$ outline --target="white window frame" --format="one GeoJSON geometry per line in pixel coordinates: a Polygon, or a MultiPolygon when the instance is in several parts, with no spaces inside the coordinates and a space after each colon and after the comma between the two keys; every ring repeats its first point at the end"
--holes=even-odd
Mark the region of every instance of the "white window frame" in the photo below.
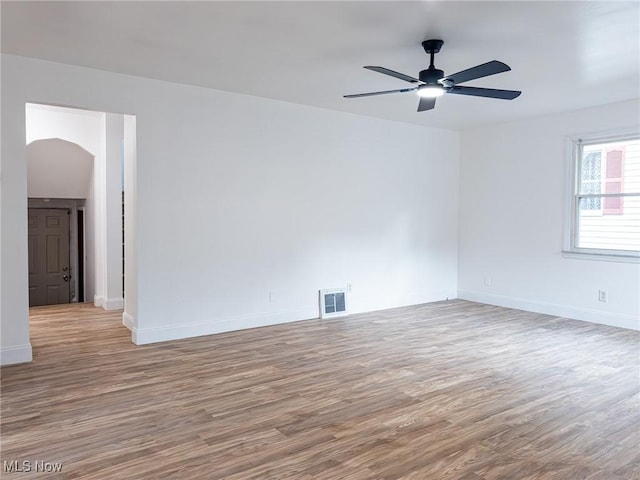
{"type": "MultiPolygon", "coordinates": [[[[566,175],[563,248],[562,253],[563,257],[623,262],[640,263],[640,252],[624,250],[585,248],[576,246],[577,241],[579,210],[579,198],[582,197],[578,192],[581,147],[589,145],[631,140],[640,138],[640,129],[635,127],[608,132],[593,134],[595,133],[572,136],[567,139],[565,157],[566,157],[565,174],[566,175]]],[[[615,196],[638,196],[638,194],[623,193],[615,196]]]]}

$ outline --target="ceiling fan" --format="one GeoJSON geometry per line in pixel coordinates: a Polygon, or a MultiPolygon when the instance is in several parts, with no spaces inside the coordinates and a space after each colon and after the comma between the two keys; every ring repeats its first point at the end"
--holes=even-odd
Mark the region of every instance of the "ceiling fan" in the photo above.
{"type": "Polygon", "coordinates": [[[437,98],[446,93],[510,100],[517,98],[521,93],[520,91],[458,86],[461,83],[511,70],[509,66],[499,61],[494,60],[456,73],[451,75],[445,76],[443,71],[435,68],[434,63],[434,57],[440,50],[444,42],[438,39],[432,39],[421,42],[425,52],[430,55],[430,64],[428,69],[420,71],[417,79],[413,77],[379,66],[363,66],[367,69],[394,77],[416,85],[416,86],[409,88],[357,94],[345,95],[344,98],[355,98],[396,93],[416,92],[420,98],[417,112],[433,109],[437,98]]]}

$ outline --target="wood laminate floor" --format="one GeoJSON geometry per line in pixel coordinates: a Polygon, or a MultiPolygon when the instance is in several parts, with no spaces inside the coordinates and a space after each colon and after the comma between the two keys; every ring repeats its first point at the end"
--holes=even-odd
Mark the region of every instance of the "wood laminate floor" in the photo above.
{"type": "Polygon", "coordinates": [[[461,301],[449,301],[330,320],[315,320],[138,347],[130,343],[128,331],[121,325],[121,315],[82,305],[31,309],[31,326],[34,363],[2,368],[1,442],[2,478],[133,479],[468,480],[640,480],[639,332],[461,301]],[[62,462],[62,472],[35,473],[35,462],[62,462]],[[32,472],[8,472],[13,461],[31,463],[32,472]]]}

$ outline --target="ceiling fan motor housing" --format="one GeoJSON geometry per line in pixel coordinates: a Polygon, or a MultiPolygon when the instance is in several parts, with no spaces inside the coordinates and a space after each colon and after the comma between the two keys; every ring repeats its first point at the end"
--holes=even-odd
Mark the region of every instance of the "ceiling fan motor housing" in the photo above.
{"type": "Polygon", "coordinates": [[[431,67],[427,69],[419,72],[419,80],[429,85],[437,85],[439,80],[444,77],[444,71],[431,67]]]}

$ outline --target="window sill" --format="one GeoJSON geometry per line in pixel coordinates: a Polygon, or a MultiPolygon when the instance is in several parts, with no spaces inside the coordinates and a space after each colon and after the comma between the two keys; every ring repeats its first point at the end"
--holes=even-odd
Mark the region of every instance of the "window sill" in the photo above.
{"type": "Polygon", "coordinates": [[[571,251],[563,251],[561,253],[564,258],[578,259],[587,260],[604,261],[624,263],[640,263],[640,255],[637,253],[630,253],[626,254],[620,253],[607,253],[593,252],[571,251]]]}

